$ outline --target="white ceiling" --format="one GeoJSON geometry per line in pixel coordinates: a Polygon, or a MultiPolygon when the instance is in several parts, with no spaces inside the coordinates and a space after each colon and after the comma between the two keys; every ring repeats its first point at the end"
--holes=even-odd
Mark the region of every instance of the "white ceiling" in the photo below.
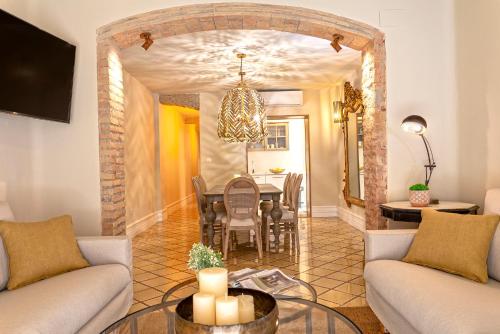
{"type": "Polygon", "coordinates": [[[340,81],[352,80],[360,69],[361,59],[361,52],[345,47],[337,54],[330,45],[330,41],[298,34],[266,30],[216,30],[175,36],[156,41],[147,52],[139,45],[123,50],[121,59],[126,70],[153,91],[161,94],[206,92],[232,88],[238,81],[239,61],[235,56],[240,50],[247,54],[244,64],[244,70],[247,74],[245,78],[250,86],[257,89],[297,89],[320,88],[331,86],[340,81]]]}

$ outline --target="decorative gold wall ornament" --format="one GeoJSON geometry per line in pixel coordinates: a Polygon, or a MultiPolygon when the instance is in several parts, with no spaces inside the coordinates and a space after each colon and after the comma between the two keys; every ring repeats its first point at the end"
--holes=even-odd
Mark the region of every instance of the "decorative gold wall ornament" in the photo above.
{"type": "Polygon", "coordinates": [[[349,82],[344,83],[344,101],[342,104],[342,128],[344,136],[344,156],[345,160],[344,179],[344,186],[343,193],[346,203],[350,208],[352,204],[359,206],[364,207],[364,190],[360,189],[362,183],[364,188],[364,182],[361,180],[364,176],[364,166],[360,164],[360,161],[364,161],[363,157],[364,139],[362,127],[363,125],[363,118],[365,107],[363,101],[361,90],[353,88],[349,82]],[[359,132],[353,133],[349,138],[349,114],[354,114],[353,120],[356,124],[355,129],[361,128],[359,132]],[[350,156],[349,149],[350,139],[355,141],[356,149],[357,156],[350,156]],[[351,173],[353,180],[357,180],[357,184],[351,184],[351,173]],[[358,190],[356,194],[352,193],[351,188],[358,190]],[[350,167],[354,167],[351,172],[350,167]],[[353,161],[349,161],[351,157],[353,161]]]}
{"type": "Polygon", "coordinates": [[[260,143],[268,135],[267,128],[267,117],[262,96],[255,90],[248,87],[245,83],[243,79],[245,72],[243,72],[243,59],[247,56],[241,53],[236,56],[240,59],[240,83],[234,88],[228,91],[223,99],[218,116],[218,137],[227,142],[237,142],[260,143]]]}

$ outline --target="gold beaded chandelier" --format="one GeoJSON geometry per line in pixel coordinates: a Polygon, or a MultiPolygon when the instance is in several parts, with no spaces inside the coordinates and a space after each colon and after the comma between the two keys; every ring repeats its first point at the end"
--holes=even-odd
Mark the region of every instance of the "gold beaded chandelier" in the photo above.
{"type": "Polygon", "coordinates": [[[245,72],[243,72],[243,60],[247,55],[240,53],[236,55],[240,60],[240,70],[239,74],[241,79],[239,84],[234,88],[228,91],[223,100],[218,116],[218,136],[226,142],[240,142],[257,143],[261,142],[268,134],[267,130],[266,115],[263,98],[257,91],[248,87],[245,83],[243,79],[245,72]]]}

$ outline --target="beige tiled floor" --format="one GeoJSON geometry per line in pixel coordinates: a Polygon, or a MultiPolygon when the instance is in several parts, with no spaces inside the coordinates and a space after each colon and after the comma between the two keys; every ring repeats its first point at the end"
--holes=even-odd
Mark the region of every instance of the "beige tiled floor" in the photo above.
{"type": "MultiPolygon", "coordinates": [[[[278,267],[287,273],[310,283],[317,290],[319,302],[331,307],[342,306],[366,306],[364,282],[362,277],[363,267],[363,251],[364,247],[361,233],[343,221],[333,218],[301,218],[300,225],[301,254],[297,255],[290,249],[288,238],[282,241],[279,252],[264,253],[264,258],[259,261],[256,250],[247,242],[243,242],[244,235],[239,237],[241,244],[230,255],[226,264],[229,270],[236,270],[248,267],[255,268],[267,268],[278,267]]],[[[186,264],[188,253],[193,243],[198,242],[198,218],[194,203],[171,214],[166,221],[157,224],[135,237],[133,241],[134,275],[134,304],[129,312],[132,312],[159,303],[164,292],[180,282],[193,277],[193,273],[188,270],[186,264]]]]}

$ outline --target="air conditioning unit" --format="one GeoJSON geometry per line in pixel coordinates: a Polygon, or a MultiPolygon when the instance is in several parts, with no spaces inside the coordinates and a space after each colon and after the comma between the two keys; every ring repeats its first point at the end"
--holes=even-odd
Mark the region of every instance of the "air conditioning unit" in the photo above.
{"type": "Polygon", "coordinates": [[[300,90],[287,90],[285,91],[259,91],[260,94],[263,98],[266,106],[303,106],[303,92],[300,90]]]}

